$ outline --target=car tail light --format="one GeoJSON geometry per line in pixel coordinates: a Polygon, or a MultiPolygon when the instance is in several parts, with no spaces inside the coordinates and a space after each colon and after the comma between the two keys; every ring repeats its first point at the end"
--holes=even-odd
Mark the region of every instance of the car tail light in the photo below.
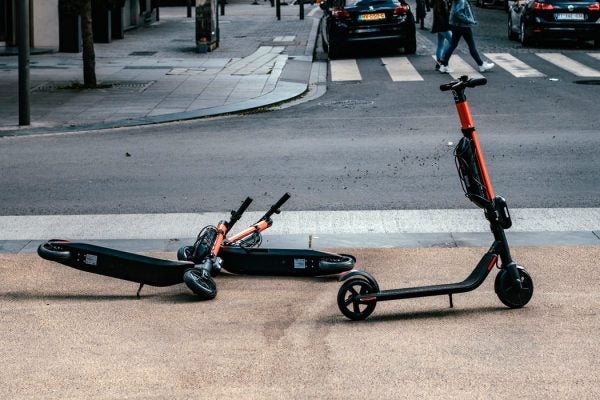
{"type": "Polygon", "coordinates": [[[600,5],[599,1],[588,6],[588,9],[591,11],[600,11],[600,5]]]}
{"type": "Polygon", "coordinates": [[[346,10],[342,8],[337,8],[332,11],[333,18],[340,19],[348,18],[350,17],[350,13],[346,10]]]}
{"type": "Polygon", "coordinates": [[[401,4],[393,10],[393,15],[406,15],[410,10],[410,6],[407,4],[401,4]]]}
{"type": "Polygon", "coordinates": [[[552,4],[543,3],[543,2],[534,1],[533,6],[532,5],[533,10],[551,10],[554,8],[552,4]]]}

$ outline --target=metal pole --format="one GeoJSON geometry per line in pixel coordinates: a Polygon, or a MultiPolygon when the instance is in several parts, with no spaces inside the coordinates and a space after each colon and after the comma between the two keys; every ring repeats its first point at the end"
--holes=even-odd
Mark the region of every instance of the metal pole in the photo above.
{"type": "Polygon", "coordinates": [[[281,18],[281,4],[280,0],[276,0],[276,15],[278,20],[282,19],[281,18]]]}
{"type": "Polygon", "coordinates": [[[18,63],[19,74],[18,78],[19,96],[19,125],[30,125],[30,101],[29,97],[30,83],[30,76],[29,74],[30,62],[29,7],[29,0],[17,0],[18,26],[18,46],[19,50],[18,63]]]}
{"type": "Polygon", "coordinates": [[[187,18],[191,18],[192,17],[192,13],[191,0],[187,0],[187,18]]]}

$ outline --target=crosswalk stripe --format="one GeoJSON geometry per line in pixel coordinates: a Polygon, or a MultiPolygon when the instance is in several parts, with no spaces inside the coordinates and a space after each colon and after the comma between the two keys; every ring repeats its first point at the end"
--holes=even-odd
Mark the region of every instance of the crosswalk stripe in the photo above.
{"type": "Polygon", "coordinates": [[[527,78],[538,77],[543,77],[546,75],[529,66],[509,53],[485,53],[485,56],[502,68],[514,76],[518,78],[527,77],[527,78]]]}
{"type": "Polygon", "coordinates": [[[401,81],[421,81],[424,79],[422,77],[413,66],[406,57],[388,57],[384,58],[381,58],[389,75],[394,82],[401,81]]]}
{"type": "MultiPolygon", "coordinates": [[[[483,76],[472,67],[459,56],[453,55],[449,61],[449,66],[454,71],[449,74],[453,77],[451,78],[457,79],[462,76],[465,75],[469,76],[469,78],[483,78],[483,76]]],[[[432,55],[433,59],[435,60],[437,56],[432,55]]]]}
{"type": "Polygon", "coordinates": [[[344,60],[330,60],[331,76],[331,81],[358,81],[362,80],[362,79],[356,60],[352,59],[348,59],[344,60]]]}
{"type": "Polygon", "coordinates": [[[600,71],[590,68],[585,65],[566,56],[560,53],[537,53],[537,56],[549,62],[560,68],[565,70],[577,76],[584,77],[600,77],[600,71]]]}
{"type": "Polygon", "coordinates": [[[590,56],[599,60],[600,60],[600,53],[586,53],[590,56]]]}

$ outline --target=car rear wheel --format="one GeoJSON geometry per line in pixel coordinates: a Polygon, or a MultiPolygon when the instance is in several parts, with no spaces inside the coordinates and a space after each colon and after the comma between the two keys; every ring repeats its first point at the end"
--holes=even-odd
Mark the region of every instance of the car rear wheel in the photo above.
{"type": "Polygon", "coordinates": [[[415,54],[416,52],[417,45],[416,42],[416,36],[412,36],[414,37],[409,38],[405,44],[404,45],[404,52],[407,54],[415,54]]]}
{"type": "Polygon", "coordinates": [[[327,51],[329,59],[333,60],[339,58],[340,54],[340,45],[335,43],[329,42],[327,47],[327,51]]]}
{"type": "Polygon", "coordinates": [[[594,47],[596,48],[600,48],[600,37],[598,37],[594,39],[594,47]]]}
{"type": "Polygon", "coordinates": [[[514,31],[513,26],[511,15],[509,13],[508,17],[507,28],[507,35],[509,40],[515,40],[517,39],[517,35],[514,31]]]}
{"type": "Polygon", "coordinates": [[[530,36],[527,32],[527,28],[525,22],[521,22],[520,29],[519,37],[520,41],[523,46],[528,46],[532,44],[532,41],[530,36]]]}

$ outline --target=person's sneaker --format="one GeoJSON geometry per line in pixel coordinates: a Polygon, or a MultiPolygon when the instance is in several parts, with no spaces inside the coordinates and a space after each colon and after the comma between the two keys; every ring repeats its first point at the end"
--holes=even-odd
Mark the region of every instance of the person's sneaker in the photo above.
{"type": "Polygon", "coordinates": [[[439,61],[436,61],[435,70],[438,71],[439,71],[440,67],[441,63],[440,65],[439,61]]]}
{"type": "Polygon", "coordinates": [[[450,66],[440,65],[439,72],[442,73],[450,73],[455,72],[449,67],[450,66]]]}
{"type": "Polygon", "coordinates": [[[481,72],[485,72],[492,69],[495,65],[494,63],[484,62],[479,67],[479,71],[481,72]]]}

